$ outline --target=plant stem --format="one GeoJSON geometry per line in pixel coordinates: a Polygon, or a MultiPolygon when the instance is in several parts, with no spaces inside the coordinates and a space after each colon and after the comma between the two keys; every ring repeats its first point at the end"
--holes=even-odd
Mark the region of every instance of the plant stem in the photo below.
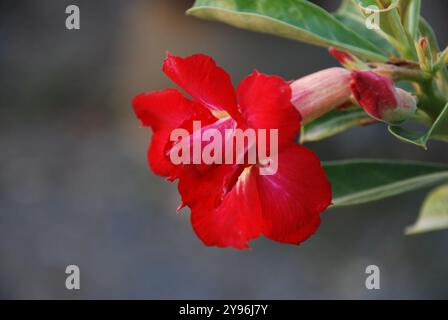
{"type": "Polygon", "coordinates": [[[417,90],[419,94],[419,104],[420,108],[428,114],[434,122],[442,111],[447,102],[447,98],[442,95],[439,90],[435,82],[435,79],[431,79],[423,82],[419,82],[417,85],[417,90]]]}

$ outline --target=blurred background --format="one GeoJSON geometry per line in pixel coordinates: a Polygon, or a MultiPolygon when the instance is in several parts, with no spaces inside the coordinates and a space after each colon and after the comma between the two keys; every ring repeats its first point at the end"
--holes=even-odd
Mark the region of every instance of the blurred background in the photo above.
{"type": "MultiPolygon", "coordinates": [[[[160,70],[166,50],[183,57],[197,52],[209,54],[230,73],[235,84],[254,69],[294,79],[323,68],[338,65],[324,49],[271,36],[235,29],[226,25],[185,16],[184,12],[194,2],[182,0],[113,0],[87,1],[46,0],[32,1],[0,1],[0,253],[0,298],[63,299],[133,298],[178,299],[355,299],[448,298],[448,231],[443,231],[411,237],[404,236],[403,229],[414,222],[427,190],[357,207],[327,211],[324,215],[322,225],[315,235],[299,247],[282,245],[261,238],[252,242],[252,250],[240,251],[204,247],[192,231],[187,208],[179,215],[175,210],[179,202],[176,186],[151,173],[146,162],[146,151],[150,136],[149,130],[140,128],[130,106],[131,99],[138,93],[173,86],[160,70]],[[81,268],[81,291],[68,291],[65,287],[65,267],[74,263],[81,268]],[[81,13],[81,30],[70,31],[65,28],[65,7],[70,4],[79,5],[81,13]],[[372,263],[381,268],[381,290],[365,290],[365,268],[372,263]]],[[[352,158],[387,158],[448,162],[448,152],[445,145],[433,141],[428,152],[398,142],[380,125],[353,130],[325,141],[308,145],[324,160],[352,158]]],[[[433,25],[443,46],[448,44],[447,24],[448,2],[441,0],[423,1],[423,14],[433,25]]],[[[338,1],[313,1],[329,9],[336,9],[338,1]]]]}

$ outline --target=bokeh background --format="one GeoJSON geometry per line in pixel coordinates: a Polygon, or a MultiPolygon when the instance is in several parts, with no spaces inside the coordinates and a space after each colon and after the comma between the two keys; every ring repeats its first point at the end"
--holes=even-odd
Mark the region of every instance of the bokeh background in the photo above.
{"type": "MultiPolygon", "coordinates": [[[[427,190],[357,207],[327,211],[324,215],[322,225],[315,235],[299,247],[276,244],[262,238],[252,242],[252,250],[242,251],[204,247],[192,231],[188,209],[178,215],[175,210],[179,201],[175,186],[149,172],[146,161],[146,150],[150,135],[149,130],[140,128],[131,110],[130,101],[136,93],[173,86],[160,70],[165,51],[182,56],[200,52],[210,54],[230,72],[235,84],[254,69],[294,79],[323,68],[337,65],[324,49],[270,36],[236,29],[219,23],[203,21],[183,15],[193,1],[155,0],[106,0],[0,1],[0,298],[43,299],[51,298],[74,299],[84,298],[267,299],[335,298],[352,299],[448,298],[448,232],[444,231],[411,237],[404,236],[403,229],[414,222],[427,190]],[[68,291],[65,287],[65,266],[75,264],[81,268],[81,291],[68,291]],[[365,269],[371,263],[381,268],[381,291],[365,290],[365,269]],[[81,29],[76,31],[65,30],[65,7],[75,3],[81,10],[81,29]]],[[[398,142],[379,125],[353,130],[325,141],[308,145],[324,160],[351,158],[387,158],[448,162],[447,145],[432,143],[429,152],[398,142]]],[[[423,4],[423,15],[432,22],[443,46],[448,44],[447,24],[448,2],[443,0],[425,0],[423,4]]],[[[329,9],[335,9],[339,1],[315,1],[329,9]]]]}

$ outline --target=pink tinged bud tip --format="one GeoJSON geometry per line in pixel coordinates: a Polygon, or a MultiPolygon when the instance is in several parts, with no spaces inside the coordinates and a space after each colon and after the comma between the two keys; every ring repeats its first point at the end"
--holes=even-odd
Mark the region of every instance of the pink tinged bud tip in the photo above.
{"type": "Polygon", "coordinates": [[[330,68],[309,75],[299,79],[291,83],[292,95],[291,101],[301,115],[303,125],[316,119],[348,101],[351,95],[350,83],[351,79],[351,72],[343,68],[330,68]]]}
{"type": "Polygon", "coordinates": [[[354,55],[350,53],[340,50],[334,47],[331,47],[328,49],[330,54],[343,66],[348,69],[352,70],[357,69],[366,69],[368,68],[367,64],[362,61],[354,55]]]}
{"type": "Polygon", "coordinates": [[[404,90],[395,87],[391,79],[368,71],[352,71],[351,88],[354,96],[357,101],[370,116],[380,121],[395,125],[405,121],[414,116],[417,109],[416,100],[411,94],[404,90]]]}
{"type": "Polygon", "coordinates": [[[426,37],[421,37],[419,40],[419,45],[421,49],[425,50],[427,46],[428,41],[426,37]]]}
{"type": "Polygon", "coordinates": [[[333,57],[343,65],[355,61],[355,57],[352,55],[346,52],[339,50],[334,47],[330,47],[328,50],[333,57]]]}

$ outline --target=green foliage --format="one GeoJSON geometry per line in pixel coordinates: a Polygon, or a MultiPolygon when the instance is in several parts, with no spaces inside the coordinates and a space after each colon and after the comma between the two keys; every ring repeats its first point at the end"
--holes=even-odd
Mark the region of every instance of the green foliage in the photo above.
{"type": "Polygon", "coordinates": [[[419,26],[420,24],[420,20],[421,0],[403,0],[399,2],[400,8],[401,18],[403,22],[403,25],[406,31],[412,39],[416,39],[418,35],[419,26]]]}
{"type": "Polygon", "coordinates": [[[342,132],[352,128],[367,124],[372,123],[372,119],[362,108],[358,108],[350,110],[342,110],[336,109],[316,120],[302,127],[301,140],[302,143],[307,142],[317,141],[328,138],[342,132]]]}
{"type": "Polygon", "coordinates": [[[381,32],[375,32],[370,29],[366,28],[365,23],[366,19],[365,15],[361,12],[362,7],[361,7],[351,0],[344,0],[341,5],[339,9],[334,13],[335,17],[351,30],[356,30],[359,35],[373,43],[377,48],[381,48],[381,50],[389,56],[392,55],[396,55],[396,51],[393,47],[388,40],[386,35],[381,32]]]}
{"type": "Polygon", "coordinates": [[[250,0],[197,0],[192,8],[188,10],[187,14],[206,19],[221,21],[236,27],[280,36],[325,47],[333,46],[343,50],[348,50],[362,57],[378,61],[385,61],[386,57],[382,54],[382,50],[340,22],[328,12],[310,2],[302,0],[266,0],[262,1],[250,0]]]}
{"type": "Polygon", "coordinates": [[[379,7],[381,11],[389,11],[393,8],[395,8],[398,4],[399,0],[387,0],[383,1],[373,0],[353,0],[356,2],[360,5],[366,8],[370,6],[375,6],[379,7]]]}
{"type": "Polygon", "coordinates": [[[390,126],[389,131],[395,136],[402,141],[416,145],[421,147],[427,150],[427,144],[429,140],[437,140],[441,141],[448,142],[448,102],[444,109],[437,119],[428,131],[424,133],[412,131],[398,126],[390,126]]]}
{"type": "Polygon", "coordinates": [[[378,8],[380,20],[380,29],[374,31],[383,35],[395,48],[401,54],[406,58],[411,59],[415,58],[415,51],[413,47],[413,40],[406,31],[402,21],[402,17],[400,16],[399,5],[401,1],[397,0],[351,0],[355,3],[362,7],[364,12],[366,8],[378,8]]]}
{"type": "Polygon", "coordinates": [[[350,206],[373,201],[430,186],[434,184],[448,180],[448,165],[423,163],[406,161],[382,160],[348,160],[344,161],[324,162],[324,167],[333,189],[333,202],[334,206],[350,206]]]}
{"type": "Polygon", "coordinates": [[[448,185],[444,185],[439,187],[430,193],[424,202],[418,219],[416,223],[412,226],[406,229],[406,234],[411,235],[416,234],[448,228],[448,185]]]}

